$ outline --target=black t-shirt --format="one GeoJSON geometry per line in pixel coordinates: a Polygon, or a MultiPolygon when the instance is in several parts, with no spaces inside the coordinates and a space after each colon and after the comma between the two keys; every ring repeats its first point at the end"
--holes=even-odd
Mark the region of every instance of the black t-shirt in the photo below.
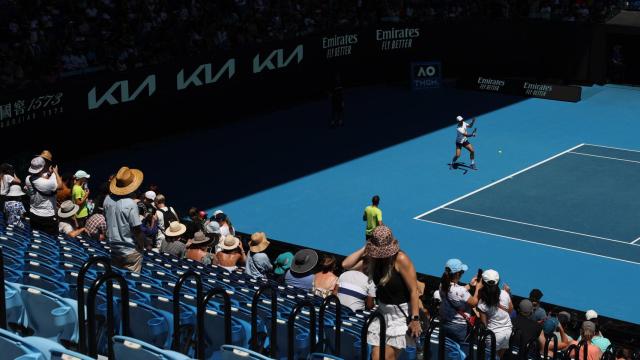
{"type": "Polygon", "coordinates": [[[377,299],[383,303],[389,305],[397,305],[409,302],[410,298],[409,290],[406,285],[400,273],[393,268],[391,279],[383,286],[379,285],[380,279],[374,277],[374,283],[377,285],[376,294],[377,299]]]}
{"type": "Polygon", "coordinates": [[[537,322],[517,314],[516,318],[512,319],[513,331],[513,336],[511,340],[511,344],[518,347],[522,349],[530,342],[534,339],[538,338],[542,330],[542,325],[537,322]]]}

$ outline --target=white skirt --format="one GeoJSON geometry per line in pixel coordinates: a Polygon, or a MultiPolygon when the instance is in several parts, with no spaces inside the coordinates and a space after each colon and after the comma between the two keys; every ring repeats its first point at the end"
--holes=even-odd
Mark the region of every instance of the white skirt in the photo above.
{"type": "MultiPolygon", "coordinates": [[[[411,336],[407,334],[408,328],[406,315],[410,315],[408,303],[404,303],[400,305],[388,305],[381,303],[378,308],[378,311],[383,314],[386,324],[386,345],[399,349],[403,349],[408,346],[415,347],[415,339],[411,336]],[[402,308],[401,312],[398,306],[402,308]]],[[[380,327],[379,320],[376,318],[371,324],[368,329],[367,342],[369,345],[376,346],[380,346],[380,327]]]]}

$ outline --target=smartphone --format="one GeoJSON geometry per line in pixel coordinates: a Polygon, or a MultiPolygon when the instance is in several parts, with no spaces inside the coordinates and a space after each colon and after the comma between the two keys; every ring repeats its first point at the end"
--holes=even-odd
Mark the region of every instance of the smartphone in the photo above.
{"type": "Polygon", "coordinates": [[[482,277],[483,271],[482,269],[478,269],[478,271],[476,279],[478,281],[482,281],[482,277]]]}

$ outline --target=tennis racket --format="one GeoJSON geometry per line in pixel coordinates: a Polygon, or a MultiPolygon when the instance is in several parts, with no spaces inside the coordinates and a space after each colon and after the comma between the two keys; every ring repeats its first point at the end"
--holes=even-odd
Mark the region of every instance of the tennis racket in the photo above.
{"type": "Polygon", "coordinates": [[[477,128],[475,128],[472,133],[472,136],[475,137],[477,136],[477,128]]]}

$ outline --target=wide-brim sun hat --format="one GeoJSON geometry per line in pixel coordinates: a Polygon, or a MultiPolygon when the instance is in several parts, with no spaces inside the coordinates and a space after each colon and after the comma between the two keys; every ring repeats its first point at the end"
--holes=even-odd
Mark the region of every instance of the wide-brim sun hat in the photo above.
{"type": "Polygon", "coordinates": [[[48,150],[43,150],[38,156],[48,161],[52,161],[52,153],[48,150]]]}
{"type": "Polygon", "coordinates": [[[203,244],[211,241],[212,239],[208,237],[206,237],[204,233],[201,231],[199,231],[195,233],[194,236],[193,241],[192,239],[191,244],[196,245],[203,244]]]}
{"type": "Polygon", "coordinates": [[[221,235],[221,231],[219,223],[218,223],[214,220],[208,222],[205,227],[206,232],[212,234],[216,234],[221,235]]]}
{"type": "Polygon", "coordinates": [[[138,189],[143,182],[144,176],[143,172],[137,169],[131,169],[125,166],[120,168],[116,175],[113,178],[110,183],[109,189],[112,194],[119,196],[123,196],[128,195],[132,193],[138,189]]]}
{"type": "Polygon", "coordinates": [[[74,178],[78,179],[82,179],[84,178],[88,179],[90,178],[90,174],[83,170],[79,170],[74,174],[74,178]]]}
{"type": "Polygon", "coordinates": [[[74,204],[71,200],[65,200],[60,206],[60,207],[57,212],[58,217],[63,218],[69,218],[73,216],[78,212],[79,208],[78,204],[74,204]]]}
{"type": "Polygon", "coordinates": [[[44,169],[45,165],[45,161],[42,157],[38,156],[31,160],[30,166],[28,170],[29,174],[37,174],[41,172],[44,169]]]}
{"type": "Polygon", "coordinates": [[[382,259],[383,258],[387,258],[398,253],[400,249],[398,241],[395,238],[390,228],[384,225],[379,225],[373,230],[371,239],[367,242],[365,250],[366,255],[372,258],[382,259]]]}
{"type": "Polygon", "coordinates": [[[307,273],[316,267],[318,260],[318,256],[317,252],[311,249],[303,249],[296,252],[294,257],[293,262],[291,266],[291,272],[299,274],[303,274],[307,273]]]}
{"type": "Polygon", "coordinates": [[[224,239],[220,246],[222,250],[233,250],[239,247],[240,243],[240,240],[236,237],[230,234],[224,238],[224,239]]]}
{"type": "Polygon", "coordinates": [[[186,231],[186,225],[182,224],[178,221],[174,221],[170,223],[168,228],[166,228],[165,232],[165,236],[174,237],[179,236],[185,233],[186,231]]]}
{"type": "Polygon", "coordinates": [[[257,232],[253,234],[252,233],[251,238],[249,245],[250,251],[254,253],[258,253],[263,251],[268,247],[270,243],[267,239],[266,234],[263,232],[257,232]]]}
{"type": "Polygon", "coordinates": [[[11,185],[7,194],[6,193],[6,197],[18,197],[26,195],[23,191],[20,185],[14,184],[15,185],[11,185]]]}

